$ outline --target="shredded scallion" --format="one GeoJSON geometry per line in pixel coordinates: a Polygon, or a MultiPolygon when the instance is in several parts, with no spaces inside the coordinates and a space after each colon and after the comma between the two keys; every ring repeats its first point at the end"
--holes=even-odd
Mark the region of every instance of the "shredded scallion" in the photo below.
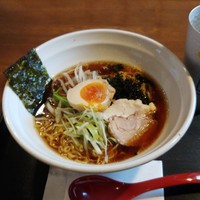
{"type": "Polygon", "coordinates": [[[74,109],[70,108],[68,109],[59,107],[59,111],[62,115],[61,120],[60,120],[64,127],[66,131],[65,131],[67,135],[71,137],[75,144],[75,145],[79,145],[78,139],[82,139],[84,148],[87,153],[88,149],[88,145],[89,143],[96,153],[100,155],[104,152],[105,156],[105,161],[108,162],[107,147],[108,142],[108,138],[105,129],[105,125],[104,121],[98,113],[94,112],[95,111],[91,108],[82,112],[76,112],[74,109]]]}

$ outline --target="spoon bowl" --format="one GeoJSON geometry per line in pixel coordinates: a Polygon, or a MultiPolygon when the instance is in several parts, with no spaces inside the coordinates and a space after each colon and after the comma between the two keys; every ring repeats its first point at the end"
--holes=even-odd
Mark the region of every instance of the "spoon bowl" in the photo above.
{"type": "Polygon", "coordinates": [[[71,184],[69,188],[69,196],[71,200],[102,200],[102,196],[104,200],[130,200],[139,195],[146,192],[157,189],[162,188],[173,186],[188,184],[200,184],[200,172],[190,172],[192,173],[187,173],[170,175],[162,177],[141,182],[135,183],[127,183],[116,181],[112,179],[103,176],[97,175],[92,175],[84,176],[74,180],[71,184]]]}

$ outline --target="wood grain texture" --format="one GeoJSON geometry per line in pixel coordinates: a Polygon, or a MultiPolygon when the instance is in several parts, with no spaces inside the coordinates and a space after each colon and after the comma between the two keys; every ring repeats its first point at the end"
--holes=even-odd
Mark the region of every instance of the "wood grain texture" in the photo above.
{"type": "Polygon", "coordinates": [[[0,78],[0,99],[1,99],[4,86],[6,81],[2,73],[9,66],[31,49],[52,38],[69,32],[85,29],[98,28],[116,28],[136,32],[152,38],[162,43],[178,56],[182,61],[184,56],[184,50],[186,34],[188,19],[188,15],[191,9],[199,4],[198,0],[126,0],[101,0],[97,1],[89,0],[45,0],[41,1],[25,0],[8,0],[6,1],[0,1],[0,67],[1,71],[0,78]]]}

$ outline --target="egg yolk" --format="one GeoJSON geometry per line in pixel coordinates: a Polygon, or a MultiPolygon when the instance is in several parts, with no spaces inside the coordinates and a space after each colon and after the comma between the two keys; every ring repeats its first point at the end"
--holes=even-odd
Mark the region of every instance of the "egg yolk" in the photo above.
{"type": "Polygon", "coordinates": [[[81,97],[91,105],[98,103],[100,103],[104,101],[107,95],[107,89],[105,85],[106,84],[104,84],[97,82],[93,82],[95,83],[91,83],[83,87],[80,92],[81,97]]]}

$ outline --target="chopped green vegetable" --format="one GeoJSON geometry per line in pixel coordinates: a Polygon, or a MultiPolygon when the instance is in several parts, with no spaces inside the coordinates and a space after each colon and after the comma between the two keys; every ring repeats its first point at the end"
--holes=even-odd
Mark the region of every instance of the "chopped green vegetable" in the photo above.
{"type": "Polygon", "coordinates": [[[59,94],[59,89],[53,92],[52,100],[55,102],[61,102],[62,106],[66,107],[70,106],[70,105],[66,97],[62,95],[59,94]]]}
{"type": "Polygon", "coordinates": [[[34,48],[33,50],[29,51],[26,55],[21,58],[14,64],[9,67],[4,73],[8,81],[10,86],[15,93],[16,93],[23,103],[26,108],[31,114],[35,115],[36,111],[45,100],[44,99],[45,95],[45,91],[48,90],[50,85],[51,79],[48,74],[39,57],[34,48]]]}
{"type": "Polygon", "coordinates": [[[97,154],[105,154],[105,161],[107,162],[108,157],[107,153],[107,149],[108,141],[111,138],[106,134],[105,127],[106,126],[103,119],[102,118],[98,113],[94,112],[92,108],[89,109],[91,110],[86,110],[82,112],[76,112],[74,113],[72,108],[72,112],[70,112],[71,107],[66,107],[68,108],[61,108],[61,111],[63,114],[62,120],[61,120],[64,127],[66,131],[65,132],[66,135],[70,136],[77,146],[79,146],[80,145],[78,141],[79,138],[83,138],[84,142],[84,147],[87,154],[88,149],[88,145],[89,143],[96,153],[97,154]]]}

